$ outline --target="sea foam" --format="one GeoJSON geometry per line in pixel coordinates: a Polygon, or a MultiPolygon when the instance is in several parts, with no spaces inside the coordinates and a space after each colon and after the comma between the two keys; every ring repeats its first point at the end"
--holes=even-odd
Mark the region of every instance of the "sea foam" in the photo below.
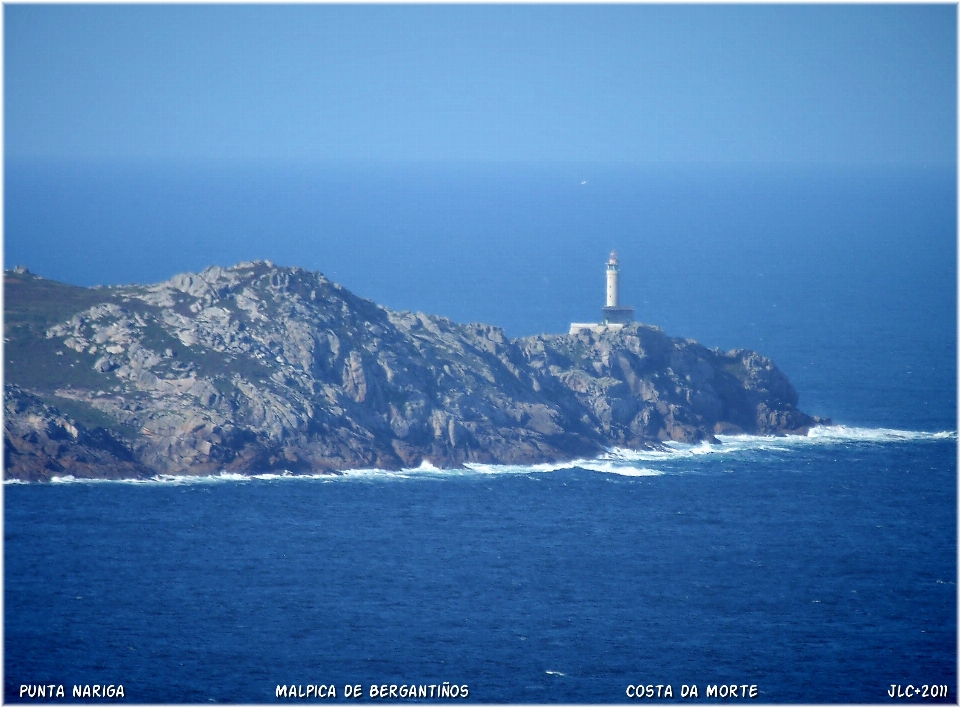
{"type": "Polygon", "coordinates": [[[883,428],[865,428],[836,425],[815,427],[805,435],[770,436],[748,435],[717,435],[720,444],[712,444],[705,442],[690,444],[669,441],[663,443],[662,449],[650,450],[634,450],[622,448],[613,448],[599,458],[632,462],[673,460],[708,455],[727,455],[750,451],[788,451],[793,449],[814,446],[841,445],[855,443],[874,443],[879,444],[957,439],[956,431],[931,432],[902,430],[883,428]]]}
{"type": "MultiPolygon", "coordinates": [[[[148,479],[93,479],[77,478],[72,475],[54,476],[49,480],[55,484],[90,483],[119,483],[139,485],[187,485],[232,482],[324,481],[365,481],[370,482],[438,479],[462,477],[479,477],[529,475],[576,469],[630,477],[657,477],[675,469],[673,462],[694,462],[699,457],[722,455],[734,457],[748,453],[794,453],[813,446],[850,445],[865,444],[878,445],[917,442],[956,440],[956,431],[933,432],[835,425],[812,428],[807,435],[794,435],[778,437],[750,435],[717,435],[720,444],[665,442],[658,449],[640,450],[612,448],[595,458],[527,465],[466,463],[462,468],[440,469],[426,460],[416,467],[393,471],[376,468],[352,469],[337,473],[296,474],[288,471],[247,475],[229,472],[206,476],[161,474],[148,479]],[[654,468],[659,464],[666,464],[666,469],[654,468]]],[[[22,479],[4,479],[4,485],[27,484],[22,479]]],[[[750,464],[749,457],[742,462],[750,464]]]]}

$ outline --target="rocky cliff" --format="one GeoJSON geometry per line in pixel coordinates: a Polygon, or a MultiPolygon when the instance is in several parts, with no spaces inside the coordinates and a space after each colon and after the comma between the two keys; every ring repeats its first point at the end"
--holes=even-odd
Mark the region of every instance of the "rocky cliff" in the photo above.
{"type": "Polygon", "coordinates": [[[500,328],[481,324],[459,324],[438,316],[392,311],[353,294],[318,273],[257,262],[181,275],[154,285],[81,289],[39,278],[22,269],[5,273],[5,476],[35,481],[69,473],[78,477],[148,477],[158,474],[260,473],[279,469],[311,473],[370,467],[390,469],[418,466],[424,459],[441,468],[472,462],[529,463],[593,456],[612,446],[646,448],[667,440],[713,440],[716,433],[799,434],[820,421],[798,411],[796,390],[771,362],[754,352],[709,350],[693,341],[667,337],[659,328],[634,323],[620,331],[508,339],[500,328]]]}

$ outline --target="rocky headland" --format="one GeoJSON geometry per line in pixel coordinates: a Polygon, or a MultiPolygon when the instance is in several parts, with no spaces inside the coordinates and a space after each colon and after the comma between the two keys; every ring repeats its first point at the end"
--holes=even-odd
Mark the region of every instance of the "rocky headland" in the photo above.
{"type": "Polygon", "coordinates": [[[5,273],[4,477],[40,481],[63,475],[92,478],[147,478],[160,474],[201,475],[228,472],[254,474],[274,470],[313,473],[359,468],[399,469],[427,462],[445,469],[472,462],[524,464],[592,457],[611,447],[652,448],[665,441],[714,441],[716,433],[801,434],[822,421],[797,410],[797,392],[771,361],[750,350],[710,350],[691,340],[670,338],[657,327],[634,323],[621,330],[510,339],[496,326],[456,323],[440,316],[390,310],[355,295],[319,273],[256,262],[180,275],[156,285],[83,289],[40,278],[21,268],[5,273]]]}

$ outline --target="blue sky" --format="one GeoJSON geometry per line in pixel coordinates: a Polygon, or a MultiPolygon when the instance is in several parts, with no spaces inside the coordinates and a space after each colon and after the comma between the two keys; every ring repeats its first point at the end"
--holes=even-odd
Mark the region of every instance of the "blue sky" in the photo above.
{"type": "Polygon", "coordinates": [[[12,158],[222,159],[577,162],[954,163],[956,152],[956,8],[952,5],[858,6],[649,6],[189,6],[6,5],[5,12],[5,151],[12,158]]]}

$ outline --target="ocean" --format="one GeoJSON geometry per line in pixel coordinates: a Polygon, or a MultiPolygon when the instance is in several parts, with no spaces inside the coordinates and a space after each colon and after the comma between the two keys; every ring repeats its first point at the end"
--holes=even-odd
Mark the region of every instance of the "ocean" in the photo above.
{"type": "Polygon", "coordinates": [[[924,701],[957,701],[956,179],[952,169],[679,165],[643,168],[605,165],[221,165],[7,163],[4,262],[79,285],[156,281],[187,270],[257,258],[315,269],[385,306],[501,325],[510,336],[556,331],[599,316],[606,254],[616,247],[622,264],[622,301],[636,307],[637,319],[712,347],[756,349],[776,362],[798,389],[801,409],[838,423],[803,438],[723,437],[721,445],[672,446],[661,452],[612,450],[601,458],[544,466],[349,472],[341,477],[159,478],[149,482],[76,482],[4,485],[4,700],[18,702],[23,685],[73,685],[123,685],[125,702],[271,702],[280,687],[335,686],[338,702],[357,684],[365,701],[382,686],[415,687],[416,701],[607,703],[646,699],[708,701],[711,686],[764,703],[886,702],[908,687],[937,686],[924,701]],[[419,686],[467,686],[468,697],[419,697],[419,686]]]}

